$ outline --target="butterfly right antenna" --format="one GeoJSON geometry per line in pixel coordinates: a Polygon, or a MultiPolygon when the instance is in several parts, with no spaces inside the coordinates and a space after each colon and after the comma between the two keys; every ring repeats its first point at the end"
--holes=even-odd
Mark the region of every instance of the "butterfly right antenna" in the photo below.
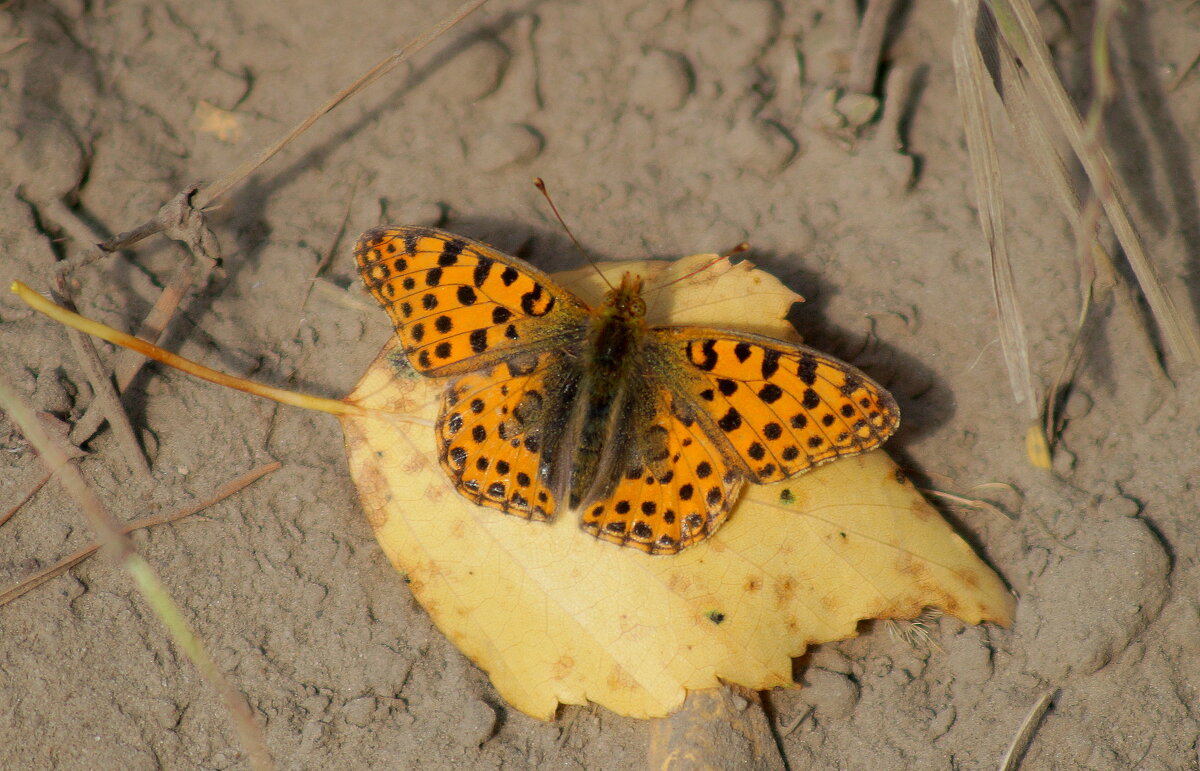
{"type": "Polygon", "coordinates": [[[716,264],[720,262],[750,249],[749,242],[742,242],[723,254],[716,256],[690,272],[665,283],[657,285],[647,291],[647,294],[658,291],[703,272],[716,264]]]}
{"type": "Polygon", "coordinates": [[[609,287],[615,291],[615,288],[604,275],[596,262],[578,241],[564,220],[549,194],[543,179],[536,176],[533,181],[535,186],[545,198],[556,218],[579,252],[592,266],[609,287]]]}

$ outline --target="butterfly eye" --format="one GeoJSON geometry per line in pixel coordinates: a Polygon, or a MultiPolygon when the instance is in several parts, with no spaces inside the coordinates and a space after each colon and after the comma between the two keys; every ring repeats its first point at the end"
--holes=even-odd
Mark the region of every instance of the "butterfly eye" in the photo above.
{"type": "Polygon", "coordinates": [[[632,316],[637,317],[641,317],[645,315],[646,311],[646,304],[643,298],[637,297],[630,302],[629,311],[632,316]]]}

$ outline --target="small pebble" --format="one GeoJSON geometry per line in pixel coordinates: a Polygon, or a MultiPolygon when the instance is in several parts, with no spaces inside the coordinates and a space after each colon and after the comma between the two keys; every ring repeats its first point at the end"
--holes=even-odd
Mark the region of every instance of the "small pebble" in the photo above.
{"type": "Polygon", "coordinates": [[[437,75],[437,82],[440,88],[466,102],[473,102],[483,98],[498,90],[508,68],[511,56],[508,50],[495,39],[480,39],[462,49],[456,50],[440,69],[437,75]]]}
{"type": "Polygon", "coordinates": [[[509,124],[492,129],[470,145],[468,154],[476,166],[483,171],[492,172],[528,163],[541,154],[544,144],[544,139],[540,132],[530,126],[522,124],[509,124]]]}
{"type": "Polygon", "coordinates": [[[474,699],[464,705],[456,731],[464,747],[479,747],[494,735],[497,727],[497,714],[492,706],[478,699],[474,699]]]}
{"type": "Polygon", "coordinates": [[[779,171],[796,156],[798,149],[797,142],[777,124],[753,119],[746,119],[736,125],[726,139],[726,146],[731,158],[742,168],[764,176],[769,176],[779,171]]]}
{"type": "Polygon", "coordinates": [[[1087,392],[1082,390],[1077,387],[1073,387],[1067,397],[1066,401],[1061,408],[1062,416],[1068,420],[1073,420],[1082,418],[1086,416],[1091,412],[1094,402],[1092,398],[1087,392]]]}
{"type": "Polygon", "coordinates": [[[58,369],[52,366],[44,366],[37,375],[36,382],[36,389],[31,399],[38,410],[56,414],[61,416],[70,413],[73,403],[70,395],[65,387],[58,369]]]}
{"type": "Polygon", "coordinates": [[[1117,517],[1135,517],[1141,512],[1141,506],[1136,500],[1122,495],[1116,495],[1102,501],[1097,507],[1097,513],[1104,519],[1113,519],[1117,517]]]}
{"type": "Polygon", "coordinates": [[[957,716],[956,709],[952,706],[947,706],[936,714],[929,725],[929,734],[930,738],[935,740],[948,732],[954,723],[957,716]]]}
{"type": "Polygon", "coordinates": [[[26,196],[35,201],[45,201],[60,197],[76,188],[83,178],[85,165],[83,149],[74,135],[59,121],[52,119],[30,124],[22,131],[19,162],[23,167],[17,174],[16,184],[23,189],[26,196]]]}
{"type": "Polygon", "coordinates": [[[836,103],[836,109],[845,119],[845,124],[850,128],[856,130],[872,121],[879,112],[879,99],[870,95],[854,93],[841,94],[836,103]]]}
{"type": "Polygon", "coordinates": [[[320,746],[325,735],[327,728],[326,724],[318,720],[309,720],[304,726],[301,732],[299,752],[300,755],[305,755],[310,753],[320,746]]]}
{"type": "Polygon", "coordinates": [[[661,111],[674,111],[682,108],[694,89],[694,77],[691,65],[683,55],[658,49],[650,49],[638,64],[627,93],[630,103],[644,113],[651,114],[661,111]]]}
{"type": "Polygon", "coordinates": [[[373,697],[365,696],[351,700],[342,708],[342,717],[348,724],[360,727],[364,727],[372,722],[376,709],[376,701],[373,697]]]}
{"type": "Polygon", "coordinates": [[[153,721],[163,730],[174,730],[178,725],[181,715],[181,710],[175,703],[165,700],[156,700],[150,708],[153,721]]]}
{"type": "Polygon", "coordinates": [[[1075,467],[1077,460],[1076,455],[1060,443],[1054,449],[1052,457],[1052,470],[1054,474],[1060,477],[1065,478],[1069,477],[1075,467]]]}
{"type": "Polygon", "coordinates": [[[1015,628],[1023,639],[1020,647],[1029,651],[1025,670],[1049,682],[1061,682],[1073,675],[1085,675],[1099,670],[1123,650],[1158,616],[1168,591],[1169,562],[1162,544],[1141,519],[1130,516],[1119,516],[1111,520],[1091,522],[1086,538],[1073,538],[1069,544],[1079,551],[1065,553],[1030,585],[1018,607],[1015,628]]]}
{"type": "Polygon", "coordinates": [[[806,672],[803,679],[804,685],[800,693],[803,699],[815,708],[818,717],[827,721],[843,720],[853,712],[859,697],[858,687],[847,676],[834,672],[818,669],[806,672]]]}

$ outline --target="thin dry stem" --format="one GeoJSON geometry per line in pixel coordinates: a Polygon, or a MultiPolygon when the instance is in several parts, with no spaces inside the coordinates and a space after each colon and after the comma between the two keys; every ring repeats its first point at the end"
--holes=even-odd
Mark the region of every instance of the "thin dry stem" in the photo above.
{"type": "Polygon", "coordinates": [[[138,554],[69,457],[44,429],[28,406],[0,373],[0,408],[5,409],[42,458],[47,467],[55,472],[67,491],[76,501],[102,544],[122,565],[133,578],[139,591],[167,628],[173,640],[193,662],[202,675],[218,692],[233,719],[234,725],[252,766],[257,769],[274,768],[262,734],[245,699],[220,671],[190,628],[179,609],[143,558],[138,554]]]}
{"type": "Polygon", "coordinates": [[[205,189],[197,203],[198,209],[207,209],[223,196],[327,113],[401,64],[483,5],[488,0],[468,0],[421,35],[380,61],[352,83],[338,92],[286,134],[255,157],[242,164],[205,189]]]}
{"type": "MultiPolygon", "coordinates": [[[[54,475],[51,471],[43,469],[40,477],[25,485],[25,491],[16,496],[16,502],[0,516],[0,527],[8,522],[54,475]]],[[[40,412],[36,415],[42,422],[47,431],[58,439],[65,440],[69,447],[69,455],[73,458],[83,457],[86,453],[81,450],[73,443],[66,439],[70,430],[70,426],[49,413],[40,412]]]]}
{"type": "Polygon", "coordinates": [[[1042,694],[1034,704],[1008,748],[1000,766],[1000,771],[1015,771],[1019,766],[1021,760],[1032,740],[1033,735],[1040,723],[1041,719],[1058,693],[1056,689],[1042,694]]]}
{"type": "Polygon", "coordinates": [[[11,505],[9,509],[0,515],[0,527],[8,522],[49,480],[53,475],[52,471],[47,470],[37,479],[27,486],[26,491],[17,496],[17,502],[11,505]]]}
{"type": "MultiPolygon", "coordinates": [[[[1092,321],[1112,295],[1119,281],[1110,256],[1096,237],[1100,224],[1099,202],[1093,197],[1082,212],[1079,197],[1072,182],[1059,143],[1052,140],[1049,128],[1041,113],[1034,106],[1028,88],[1029,78],[1022,63],[1018,62],[1012,48],[1000,35],[993,15],[987,14],[979,18],[983,40],[997,43],[992,49],[1000,68],[999,80],[1003,83],[1003,104],[1015,135],[1024,151],[1047,184],[1064,217],[1075,224],[1076,243],[1081,250],[1085,243],[1091,246],[1089,255],[1076,254],[1081,274],[1081,303],[1080,322],[1053,387],[1047,392],[1042,408],[1043,421],[1040,429],[1043,444],[1049,449],[1060,428],[1050,410],[1056,408],[1055,401],[1080,365],[1088,331],[1093,328],[1092,321]]],[[[1152,335],[1128,290],[1115,295],[1126,317],[1139,326],[1143,334],[1138,338],[1147,366],[1158,367],[1157,359],[1149,344],[1152,335]]]]}
{"type": "Polygon", "coordinates": [[[992,130],[985,103],[984,85],[987,81],[984,63],[975,39],[978,4],[977,0],[965,0],[958,5],[954,53],[955,72],[978,200],[978,216],[991,254],[992,286],[1000,324],[1000,339],[1014,397],[1018,405],[1024,405],[1031,420],[1037,420],[1039,402],[1033,382],[1022,316],[1017,302],[1011,263],[1007,247],[1004,208],[1000,186],[1001,175],[992,130]]]}
{"type": "Polygon", "coordinates": [[[815,706],[810,706],[791,722],[785,726],[781,726],[779,730],[779,738],[782,739],[789,736],[811,715],[815,712],[815,706]]]}
{"type": "MultiPolygon", "coordinates": [[[[199,212],[206,210],[314,124],[318,120],[336,107],[400,65],[487,2],[487,0],[468,0],[418,37],[386,57],[348,86],[335,94],[283,136],[253,158],[243,163],[200,191],[194,208],[199,212]]],[[[110,253],[133,246],[148,237],[169,229],[170,224],[164,221],[161,212],[155,217],[88,249],[78,259],[65,261],[59,271],[68,272],[105,257],[110,253]]],[[[198,186],[191,186],[180,193],[189,197],[199,190],[198,186]]]]}
{"type": "Polygon", "coordinates": [[[848,85],[851,91],[862,94],[869,94],[873,92],[876,79],[888,22],[895,6],[895,0],[869,0],[857,36],[852,60],[848,85]]]}
{"type": "MultiPolygon", "coordinates": [[[[110,377],[101,360],[92,340],[77,330],[68,328],[67,334],[76,356],[91,384],[94,398],[104,418],[112,428],[132,473],[144,483],[151,479],[150,467],[110,377]]],[[[65,290],[66,282],[60,282],[60,289],[65,290]]]]}
{"type": "MultiPolygon", "coordinates": [[[[51,469],[59,469],[67,490],[76,498],[106,547],[114,551],[178,644],[206,677],[222,695],[253,768],[273,767],[261,733],[246,702],[218,670],[144,560],[135,551],[63,452],[47,437],[7,383],[0,379],[0,405],[9,410],[51,469]]],[[[187,198],[186,211],[200,216],[170,222],[167,204],[154,219],[84,250],[79,258],[62,262],[56,273],[59,286],[65,296],[65,277],[70,271],[137,243],[151,235],[165,231],[185,242],[197,257],[218,261],[220,252],[216,240],[203,221],[202,212],[333,108],[386,74],[484,4],[487,0],[470,0],[432,28],[378,64],[352,85],[342,90],[271,147],[205,189],[201,203],[193,207],[191,201],[195,188],[186,189],[176,200],[187,198]]],[[[98,398],[118,409],[106,409],[105,416],[126,447],[137,447],[136,458],[129,458],[137,473],[149,478],[149,468],[121,407],[119,397],[101,366],[89,339],[72,330],[68,331],[79,349],[92,349],[83,358],[98,398]]],[[[186,274],[176,287],[167,289],[146,324],[162,329],[195,277],[186,274]]],[[[350,404],[304,397],[304,406],[312,407],[314,402],[331,402],[340,415],[358,411],[350,404]]],[[[292,404],[296,395],[263,387],[269,396],[292,404]]],[[[131,337],[122,343],[139,352],[146,343],[131,337]]],[[[205,378],[237,387],[221,374],[202,368],[213,376],[205,378]]],[[[130,380],[137,370],[122,369],[130,380]]],[[[184,368],[204,378],[195,368],[184,368]]]]}
{"type": "MultiPolygon", "coordinates": [[[[282,466],[279,462],[271,462],[240,476],[220,487],[211,497],[168,514],[144,517],[122,526],[119,531],[124,536],[134,531],[176,521],[192,515],[221,501],[282,466]]],[[[0,593],[0,606],[5,605],[82,562],[96,553],[101,547],[101,543],[97,541],[22,581],[10,589],[0,593]]]]}
{"type": "Polygon", "coordinates": [[[1183,318],[1145,251],[1128,214],[1131,195],[1117,176],[1103,148],[1089,146],[1085,129],[1053,68],[1036,15],[1028,0],[994,0],[988,4],[995,16],[998,28],[1019,59],[1035,88],[1053,114],[1056,123],[1067,139],[1084,170],[1124,251],[1163,337],[1168,352],[1184,364],[1200,364],[1200,343],[1195,324],[1183,318]]]}
{"type": "Polygon", "coordinates": [[[923,494],[939,498],[951,503],[968,508],[988,512],[1011,523],[1015,518],[998,506],[982,499],[970,498],[930,488],[920,488],[923,494]]]}
{"type": "MultiPolygon", "coordinates": [[[[1080,265],[1082,282],[1081,306],[1076,326],[1061,369],[1051,389],[1045,395],[1043,427],[1048,441],[1052,447],[1060,431],[1057,411],[1061,398],[1075,378],[1083,357],[1093,299],[1096,295],[1096,283],[1097,269],[1094,255],[1099,247],[1098,234],[1102,213],[1097,198],[1093,196],[1076,216],[1074,231],[1076,247],[1076,262],[1080,265]]],[[[1096,13],[1092,46],[1092,71],[1094,86],[1094,97],[1085,121],[1087,146],[1095,153],[1102,149],[1104,111],[1115,95],[1115,85],[1108,56],[1109,32],[1116,7],[1110,0],[1101,0],[1096,13]]]]}
{"type": "Polygon", "coordinates": [[[1190,77],[1200,63],[1200,53],[1197,53],[1192,59],[1187,66],[1180,70],[1176,77],[1166,89],[1168,93],[1173,92],[1178,89],[1187,78],[1190,77]]]}
{"type": "MultiPolygon", "coordinates": [[[[197,270],[192,264],[185,264],[163,290],[136,333],[136,337],[155,344],[161,337],[180,304],[197,280],[197,270]]],[[[127,349],[121,349],[113,367],[118,391],[124,393],[145,364],[147,358],[127,349]]],[[[96,405],[91,405],[71,431],[71,442],[77,445],[84,443],[98,430],[105,417],[96,405]]]]}
{"type": "Polygon", "coordinates": [[[34,309],[78,331],[101,338],[209,382],[282,403],[337,415],[365,415],[364,409],[346,401],[312,396],[273,387],[229,375],[209,368],[54,304],[19,281],[12,284],[11,290],[34,309]]]}

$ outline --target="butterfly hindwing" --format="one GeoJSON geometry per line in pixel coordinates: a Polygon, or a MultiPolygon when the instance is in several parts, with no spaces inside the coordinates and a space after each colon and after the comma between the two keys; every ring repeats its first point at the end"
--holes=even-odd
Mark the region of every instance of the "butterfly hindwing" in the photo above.
{"type": "Polygon", "coordinates": [[[882,444],[899,426],[899,410],[890,394],[855,368],[809,348],[754,335],[694,327],[664,327],[653,330],[656,338],[688,372],[677,385],[695,406],[706,413],[710,434],[723,438],[740,459],[751,482],[763,484],[781,480],[828,461],[866,451],[882,444]]]}
{"type": "Polygon", "coordinates": [[[401,344],[415,370],[429,376],[449,376],[477,369],[519,350],[541,348],[562,337],[574,335],[586,321],[587,307],[545,274],[521,260],[503,254],[483,244],[431,228],[415,227],[388,227],[369,230],[360,237],[354,250],[361,278],[392,319],[401,344]]]}
{"type": "Polygon", "coordinates": [[[581,511],[583,529],[599,538],[654,554],[671,554],[707,538],[723,523],[736,500],[744,479],[744,475],[733,470],[717,448],[708,439],[704,430],[688,410],[675,402],[669,391],[660,388],[654,399],[656,408],[647,425],[629,438],[637,450],[613,487],[605,492],[603,499],[587,503],[581,511]]]}
{"type": "Polygon", "coordinates": [[[556,364],[556,353],[545,352],[540,354],[521,355],[462,376],[451,383],[444,393],[436,430],[439,449],[439,461],[459,492],[473,502],[524,518],[544,521],[552,518],[556,510],[555,498],[539,470],[543,420],[549,401],[556,397],[546,389],[547,377],[556,364]]]}

